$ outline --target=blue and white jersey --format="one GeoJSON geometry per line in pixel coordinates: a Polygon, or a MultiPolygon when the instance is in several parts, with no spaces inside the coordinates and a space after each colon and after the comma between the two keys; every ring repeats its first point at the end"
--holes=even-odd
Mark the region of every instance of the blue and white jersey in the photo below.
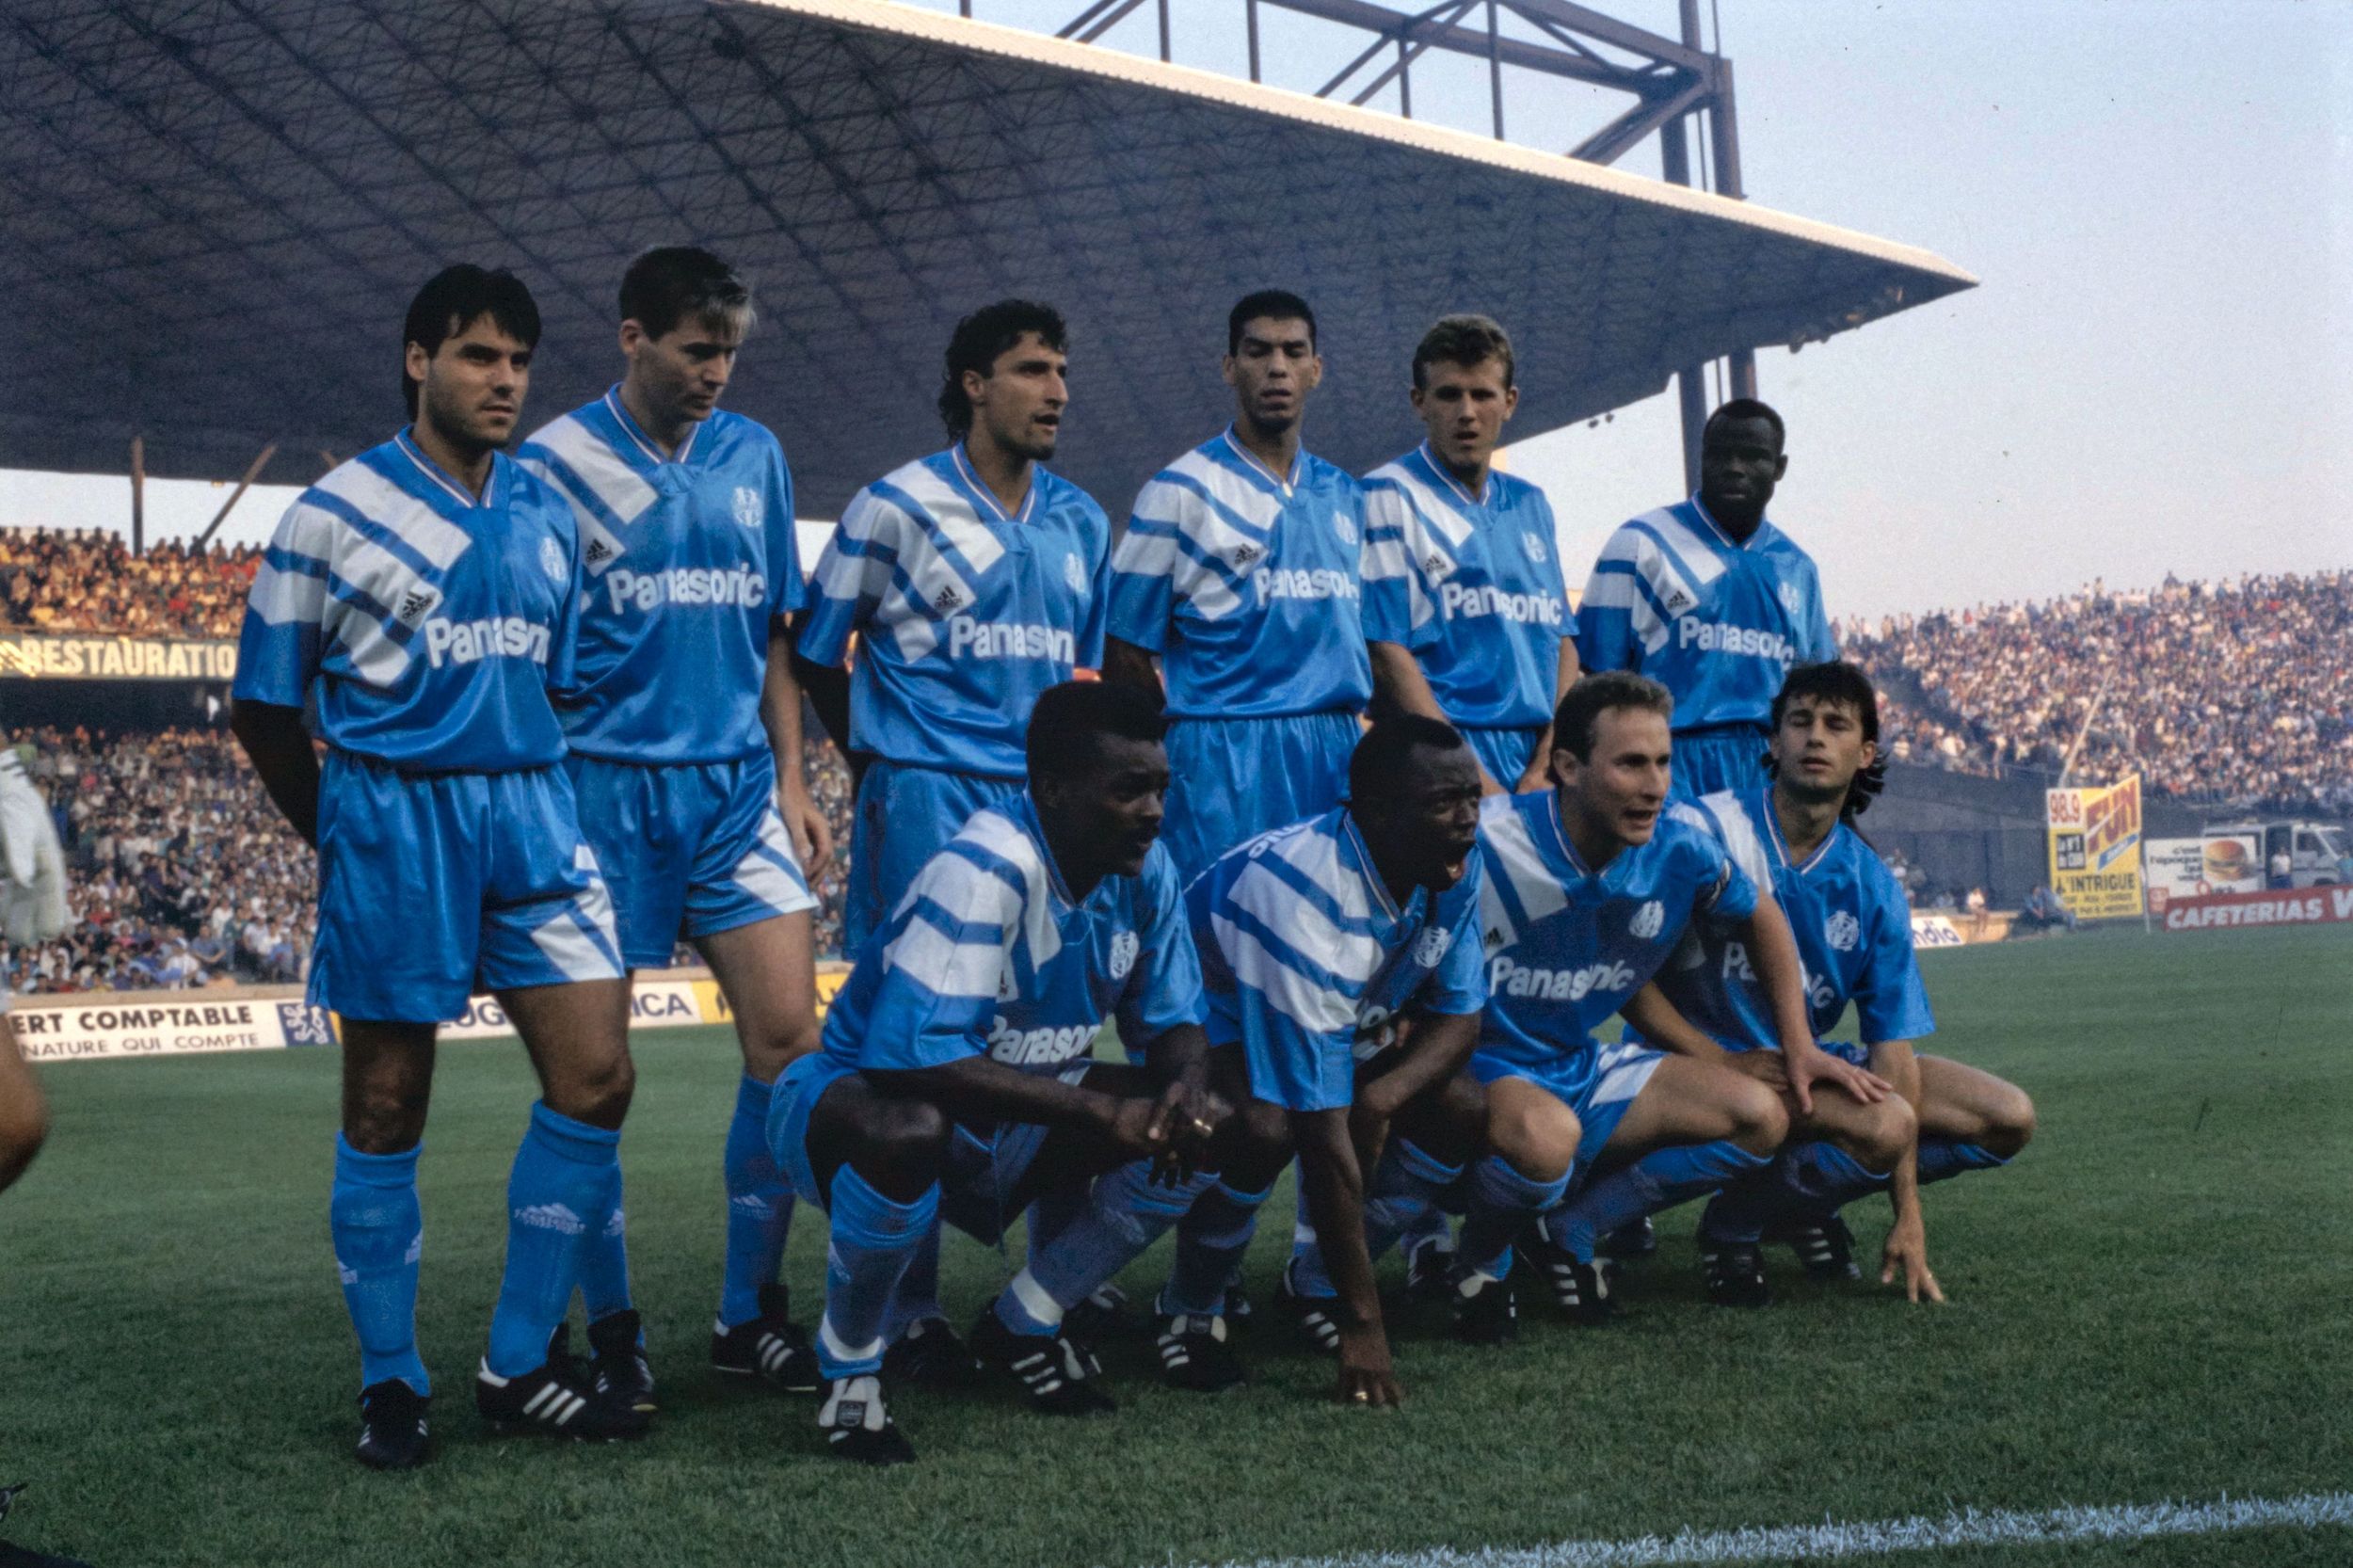
{"type": "Polygon", "coordinates": [[[1824,612],[1816,565],[1804,551],[1765,520],[1744,544],[1735,543],[1695,498],[1637,517],[1612,533],[1596,562],[1578,612],[1577,644],[1585,671],[1634,670],[1665,685],[1674,697],[1673,728],[1678,733],[1731,725],[1767,728],[1772,701],[1792,665],[1836,658],[1835,639],[1824,612]]]}
{"type": "Polygon", "coordinates": [[[1362,711],[1372,693],[1362,619],[1362,488],[1347,472],[1302,451],[1288,477],[1273,475],[1240,446],[1230,429],[1174,461],[1144,488],[1113,555],[1110,634],[1162,657],[1169,712],[1176,716],[1238,718],[1362,711]]]}
{"type": "Polygon", "coordinates": [[[1130,1051],[1141,1051],[1173,1028],[1202,1021],[1201,977],[1174,869],[1158,844],[1135,877],[1107,877],[1081,902],[1073,901],[1052,861],[1027,792],[1012,801],[978,812],[922,871],[888,922],[870,939],[826,1016],[821,1048],[844,1065],[887,1070],[920,1069],[981,1055],[1025,1072],[1053,1075],[1088,1055],[1102,1020],[1112,1016],[1130,1051]]]}
{"type": "Polygon", "coordinates": [[[1355,1065],[1379,1054],[1394,1038],[1393,1019],[1409,1009],[1438,1015],[1477,1014],[1486,999],[1480,944],[1481,872],[1475,856],[1460,884],[1441,895],[1417,887],[1401,908],[1381,879],[1353,816],[1344,807],[1260,836],[1222,856],[1185,890],[1187,913],[1201,963],[1210,1044],[1243,1046],[1255,1096],[1295,1111],[1319,1111],[1351,1104],[1355,1065]]]}
{"type": "MultiPolygon", "coordinates": [[[[1908,907],[1901,888],[1879,856],[1842,821],[1804,862],[1792,862],[1768,787],[1749,796],[1728,792],[1708,795],[1690,807],[1746,873],[1771,889],[1792,927],[1803,966],[1813,1033],[1825,1039],[1851,1002],[1865,1046],[1915,1039],[1934,1032],[1935,1023],[1914,957],[1908,907]]],[[[1657,979],[1662,992],[1686,1019],[1730,1049],[1780,1048],[1771,1009],[1742,941],[1704,926],[1696,927],[1657,979]]]]}
{"type": "Polygon", "coordinates": [[[571,750],[640,765],[731,761],[769,748],[759,712],[771,620],[800,607],[802,579],[795,549],[792,479],[776,439],[757,422],[721,410],[690,429],[668,459],[627,413],[615,388],[599,400],[548,424],[520,449],[517,459],[568,500],[580,531],[584,579],[574,683],[557,704],[571,750]]]}
{"type": "Polygon", "coordinates": [[[332,747],[405,770],[496,773],[550,765],[565,755],[565,741],[549,692],[571,681],[580,576],[578,536],[570,509],[551,487],[497,453],[480,500],[432,462],[406,432],[340,465],[303,492],[280,521],[248,594],[233,694],[240,699],[301,708],[316,685],[318,734],[332,747]]]}
{"type": "Polygon", "coordinates": [[[1405,647],[1415,655],[1444,713],[1459,727],[1540,728],[1549,722],[1556,704],[1561,643],[1577,633],[1560,565],[1554,517],[1539,488],[1503,472],[1490,472],[1482,494],[1474,496],[1438,462],[1426,443],[1368,475],[1366,488],[1365,625],[1367,637],[1405,647]]]}
{"type": "Polygon", "coordinates": [[[1483,1058],[1528,1070],[1574,1097],[1589,1087],[1599,1054],[1593,1032],[1665,965],[1694,920],[1726,923],[1745,920],[1757,904],[1758,888],[1689,808],[1670,804],[1646,844],[1623,848],[1598,873],[1588,869],[1567,840],[1555,790],[1488,798],[1482,808],[1480,846],[1485,877],[1481,926],[1490,987],[1478,1053],[1483,1058]]]}
{"type": "Polygon", "coordinates": [[[1024,734],[1037,696],[1081,667],[1100,667],[1109,592],[1109,519],[1085,492],[1041,468],[1033,468],[1031,490],[1018,514],[1008,515],[978,477],[960,445],[897,469],[854,496],[824,551],[812,583],[798,648],[816,664],[840,664],[855,635],[862,638],[852,683],[851,746],[900,763],[1006,778],[1025,777],[1024,734]]]}

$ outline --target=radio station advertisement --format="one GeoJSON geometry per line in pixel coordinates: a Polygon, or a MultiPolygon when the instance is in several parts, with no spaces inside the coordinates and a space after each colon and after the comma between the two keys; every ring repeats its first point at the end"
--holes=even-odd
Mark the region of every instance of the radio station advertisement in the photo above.
{"type": "Polygon", "coordinates": [[[2142,878],[2140,778],[2136,775],[2112,787],[2058,789],[2046,792],[2050,884],[2067,908],[2080,920],[2139,918],[2144,913],[2144,887],[2142,878]]]}

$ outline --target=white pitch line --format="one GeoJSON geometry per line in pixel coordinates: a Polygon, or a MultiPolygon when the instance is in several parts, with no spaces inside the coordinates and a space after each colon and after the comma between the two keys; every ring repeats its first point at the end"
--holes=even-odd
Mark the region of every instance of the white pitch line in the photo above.
{"type": "Polygon", "coordinates": [[[1223,1568],[1676,1568],[1689,1564],[1730,1564],[1761,1560],[1826,1560],[1856,1555],[1995,1544],[2040,1544],[2226,1533],[2270,1527],[2353,1526],[2353,1492],[2330,1492],[2280,1499],[2224,1497],[2212,1502],[2069,1507],[2039,1512],[1965,1509],[1946,1515],[1856,1523],[1746,1528],[1622,1541],[1560,1542],[1535,1547],[1420,1550],[1265,1560],[1223,1568]]]}

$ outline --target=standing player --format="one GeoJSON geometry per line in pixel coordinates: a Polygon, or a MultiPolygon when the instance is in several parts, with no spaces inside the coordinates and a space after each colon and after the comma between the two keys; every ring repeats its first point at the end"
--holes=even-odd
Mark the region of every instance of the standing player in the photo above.
{"type": "MultiPolygon", "coordinates": [[[[1862,1044],[1826,1047],[1894,1084],[1901,1100],[1864,1107],[1838,1096],[1817,1096],[1811,1116],[1793,1112],[1791,1140],[1770,1171],[1729,1188],[1709,1205],[1701,1226],[1711,1296],[1740,1305],[1768,1301],[1757,1243],[1769,1234],[1789,1240],[1817,1277],[1853,1277],[1852,1239],[1836,1208],[1870,1191],[1888,1190],[1896,1217],[1882,1255],[1882,1283],[1902,1273],[1909,1299],[1943,1299],[1928,1262],[1917,1185],[2009,1162],[2032,1137],[2035,1110],[2023,1090],[1982,1071],[1940,1057],[1916,1055],[1912,1043],[1936,1028],[1914,957],[1903,889],[1850,824],[1880,789],[1878,699],[1866,675],[1851,664],[1827,663],[1795,668],[1774,701],[1769,784],[1750,794],[1712,793],[1694,808],[1744,872],[1771,889],[1790,921],[1806,975],[1813,1027],[1826,1031],[1853,1004],[1862,1044]],[[1911,1118],[1886,1114],[1909,1106],[1911,1118]]],[[[1672,1012],[1638,1004],[1628,1015],[1649,1039],[1705,1057],[1731,1051],[1730,1064],[1779,1090],[1784,1084],[1770,1007],[1746,950],[1702,925],[1641,1002],[1662,998],[1672,1012]]]]}
{"type": "Polygon", "coordinates": [[[1673,795],[1685,801],[1721,790],[1749,791],[1761,782],[1771,702],[1790,666],[1836,658],[1814,561],[1764,516],[1786,465],[1784,421],[1770,407],[1752,399],[1735,399],[1715,410],[1703,433],[1700,491],[1692,499],[1648,513],[1621,526],[1605,544],[1588,584],[1578,615],[1577,651],[1586,671],[1631,670],[1661,682],[1673,697],[1673,795]]]}
{"type": "Polygon", "coordinates": [[[1540,488],[1492,468],[1495,454],[1518,400],[1513,347],[1500,326],[1482,315],[1454,315],[1434,323],[1414,351],[1411,399],[1429,434],[1422,445],[1369,474],[1366,487],[1366,624],[1376,690],[1385,703],[1454,723],[1478,755],[1486,792],[1522,792],[1545,786],[1551,712],[1578,674],[1575,621],[1568,609],[1552,510],[1540,488]]]}
{"type": "Polygon", "coordinates": [[[509,1177],[506,1268],[474,1392],[493,1424],[587,1438],[635,1437],[647,1429],[642,1413],[596,1392],[550,1345],[578,1281],[590,1220],[608,1211],[618,1181],[618,1134],[634,1082],[626,1045],[628,997],[609,896],[578,824],[552,690],[570,684],[581,573],[573,515],[556,492],[497,451],[516,429],[540,322],[529,293],[512,275],[459,264],[428,280],[409,308],[403,341],[412,426],[324,476],[286,512],[255,576],[241,637],[232,725],[277,807],[319,854],[319,917],[309,999],[341,1016],[344,1089],[331,1210],[334,1249],[362,1354],[360,1461],[376,1467],[412,1467],[426,1455],[428,1381],[414,1337],[422,1228],[416,1184],[439,1022],[460,1016],[476,984],[490,988],[521,1036],[543,1090],[509,1177]],[[303,717],[311,700],[327,750],[322,770],[303,717]]]}
{"type": "Polygon", "coordinates": [[[949,344],[938,408],[954,444],[875,481],[852,500],[822,557],[797,638],[804,676],[821,718],[858,769],[844,919],[844,948],[858,952],[933,855],[981,808],[1016,796],[1023,781],[1023,729],[1039,694],[1080,669],[1100,666],[1108,600],[1109,520],[1090,496],[1038,465],[1052,456],[1067,403],[1065,324],[1047,305],[1006,299],[960,321],[949,344]],[[860,641],[855,672],[840,674],[854,637],[860,641]]]}
{"type": "MultiPolygon", "coordinates": [[[[1138,1186],[1137,1160],[1166,1160],[1201,1144],[1224,1112],[1205,1092],[1199,975],[1173,870],[1157,841],[1168,776],[1160,716],[1116,687],[1071,682],[1042,694],[1027,729],[1029,790],[972,816],[930,862],[866,948],[826,1019],[822,1050],[790,1066],[778,1085],[769,1128],[773,1154],[802,1197],[830,1214],[827,1297],[816,1345],[828,1393],[819,1418],[837,1455],[873,1464],[906,1463],[914,1453],[885,1410],[884,1352],[904,1278],[938,1218],[994,1242],[1014,1216],[1047,1193],[1138,1186]],[[1090,1061],[1095,1035],[1107,1016],[1148,1068],[1090,1061]]],[[[1033,1409],[1080,1416],[1113,1408],[1092,1357],[1062,1330],[1062,1317],[1117,1268],[1117,1216],[1087,1201],[1054,1208],[1069,1217],[974,1328],[974,1350],[1017,1379],[1033,1409]]],[[[1179,1208],[1202,1181],[1169,1166],[1170,1204],[1179,1208]]]]}
{"type": "MultiPolygon", "coordinates": [[[[1582,679],[1555,712],[1552,790],[1488,801],[1481,826],[1490,997],[1472,1071],[1487,1084],[1520,1079],[1567,1104],[1580,1122],[1579,1170],[1593,1172],[1574,1200],[1540,1225],[1540,1258],[1563,1304],[1590,1320],[1608,1309],[1594,1262],[1599,1236],[1762,1167],[1780,1145],[1789,1124],[1776,1094],[1731,1067],[1625,1043],[1605,1048],[1592,1032],[1643,987],[1695,922],[1711,922],[1739,936],[1769,1000],[1791,1092],[1801,1112],[1813,1110],[1817,1087],[1835,1086],[1864,1101],[1884,1097],[1885,1085],[1814,1044],[1796,948],[1781,912],[1683,808],[1667,806],[1672,699],[1656,682],[1620,671],[1582,679]]],[[[1492,1316],[1477,1301],[1509,1272],[1513,1236],[1560,1199],[1561,1187],[1501,1179],[1474,1187],[1456,1262],[1458,1315],[1492,1316]]]]}
{"type": "Polygon", "coordinates": [[[1189,880],[1227,849],[1270,828],[1318,815],[1337,805],[1371,684],[1361,614],[1362,490],[1348,473],[1301,450],[1303,411],[1322,373],[1312,310],[1295,295],[1271,290],[1247,296],[1230,311],[1224,377],[1236,392],[1237,417],[1225,431],[1178,458],[1144,488],[1114,555],[1107,677],[1157,692],[1152,658],[1165,661],[1173,777],[1166,840],[1180,873],[1189,880]]]}
{"type": "MultiPolygon", "coordinates": [[[[801,857],[826,854],[830,837],[801,774],[801,695],[792,670],[785,617],[800,601],[792,480],[776,438],[754,421],[716,409],[755,312],[748,290],[724,261],[699,248],[663,248],[637,257],[619,285],[624,378],[596,401],[550,424],[521,448],[519,460],[569,501],[581,535],[585,579],[573,688],[559,698],[581,824],[613,892],[624,962],[632,969],[667,965],[682,934],[709,964],[734,1018],[744,1062],[723,1158],[728,1206],[726,1261],[712,1354],[718,1370],[812,1389],[814,1370],[777,1279],[793,1198],[766,1152],[764,1129],[772,1085],[785,1064],[816,1045],[810,897],[801,857]]],[[[653,1388],[631,1297],[618,1185],[610,1212],[591,1217],[582,1288],[600,1383],[650,1411],[653,1388]]]]}

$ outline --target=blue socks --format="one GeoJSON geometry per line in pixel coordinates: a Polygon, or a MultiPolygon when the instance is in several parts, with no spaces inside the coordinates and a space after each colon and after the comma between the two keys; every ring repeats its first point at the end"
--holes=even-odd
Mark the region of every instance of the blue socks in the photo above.
{"type": "Polygon", "coordinates": [[[911,1324],[928,1319],[944,1319],[944,1310],[939,1301],[939,1262],[942,1223],[935,1210],[933,1219],[916,1241],[885,1324],[885,1338],[895,1343],[911,1324]]]}
{"type": "MultiPolygon", "coordinates": [[[[1439,1161],[1409,1139],[1395,1136],[1372,1176],[1366,1203],[1364,1222],[1369,1257],[1376,1261],[1403,1238],[1421,1235],[1434,1218],[1438,1231],[1446,1229],[1446,1218],[1439,1205],[1443,1193],[1462,1176],[1462,1167],[1439,1161]]],[[[1302,1224],[1289,1272],[1293,1290],[1300,1296],[1331,1299],[1337,1293],[1326,1269],[1320,1240],[1302,1224]]]]}
{"type": "Polygon", "coordinates": [[[1042,1245],[1032,1245],[1028,1265],[999,1298],[995,1310],[1003,1325],[1017,1335],[1039,1336],[1055,1334],[1065,1312],[1116,1275],[1182,1217],[1215,1178],[1200,1174],[1174,1186],[1154,1183],[1151,1162],[1140,1160],[1096,1178],[1090,1190],[1072,1189],[1083,1194],[1086,1204],[1042,1245]]]}
{"type": "Polygon", "coordinates": [[[896,1203],[875,1191],[850,1164],[841,1165],[832,1178],[825,1306],[815,1341],[820,1371],[829,1380],[878,1373],[895,1303],[909,1265],[928,1234],[936,1246],[939,1187],[935,1181],[914,1203],[896,1203]]]}
{"type": "Polygon", "coordinates": [[[766,1142],[766,1125],[773,1099],[773,1086],[746,1075],[741,1080],[724,1151],[724,1176],[728,1211],[722,1295],[717,1317],[720,1327],[728,1329],[760,1317],[760,1288],[777,1280],[795,1199],[766,1142]]]}
{"type": "Polygon", "coordinates": [[[422,1396],[430,1394],[429,1379],[417,1350],[415,1325],[423,1223],[415,1178],[422,1145],[392,1155],[367,1155],[353,1149],[338,1133],[330,1209],[331,1237],[347,1309],[360,1342],[362,1388],[392,1378],[401,1378],[422,1396]]]}
{"type": "Polygon", "coordinates": [[[579,1288],[587,1318],[591,1322],[632,1306],[628,1264],[622,1176],[617,1162],[613,1172],[610,1193],[600,1214],[593,1217],[579,1257],[579,1288]]]}
{"type": "Polygon", "coordinates": [[[1171,1275],[1160,1300],[1159,1311],[1195,1316],[1223,1316],[1228,1285],[1255,1234],[1258,1210],[1271,1193],[1271,1188],[1255,1192],[1241,1192],[1215,1178],[1195,1198],[1180,1224],[1171,1275]]]}
{"type": "Polygon", "coordinates": [[[1458,1245],[1456,1271],[1479,1273],[1497,1280],[1507,1277],[1513,1263],[1512,1240],[1532,1217],[1556,1206],[1568,1186],[1568,1174],[1547,1181],[1527,1176],[1499,1156],[1490,1155],[1472,1167],[1470,1199],[1458,1245]]]}
{"type": "Polygon", "coordinates": [[[504,1273],[492,1320],[488,1363],[491,1373],[509,1378],[532,1371],[546,1362],[550,1337],[567,1314],[592,1225],[600,1225],[618,1202],[617,1130],[595,1128],[561,1114],[538,1101],[533,1105],[530,1127],[516,1155],[508,1186],[509,1228],[504,1273]]]}
{"type": "Polygon", "coordinates": [[[1969,1171],[1998,1168],[2009,1163],[2009,1160],[1995,1155],[1982,1146],[1952,1139],[1930,1136],[1919,1140],[1916,1160],[1917,1178],[1924,1185],[1947,1179],[1969,1171]]]}
{"type": "MultiPolygon", "coordinates": [[[[1597,1238],[1621,1226],[1717,1190],[1769,1164],[1773,1157],[1754,1154],[1727,1140],[1696,1144],[1673,1145],[1651,1151],[1629,1165],[1588,1184],[1580,1193],[1546,1222],[1553,1240],[1586,1264],[1593,1262],[1597,1238]]],[[[1802,1148],[1830,1148],[1846,1158],[1834,1145],[1817,1144],[1802,1148]]]]}

